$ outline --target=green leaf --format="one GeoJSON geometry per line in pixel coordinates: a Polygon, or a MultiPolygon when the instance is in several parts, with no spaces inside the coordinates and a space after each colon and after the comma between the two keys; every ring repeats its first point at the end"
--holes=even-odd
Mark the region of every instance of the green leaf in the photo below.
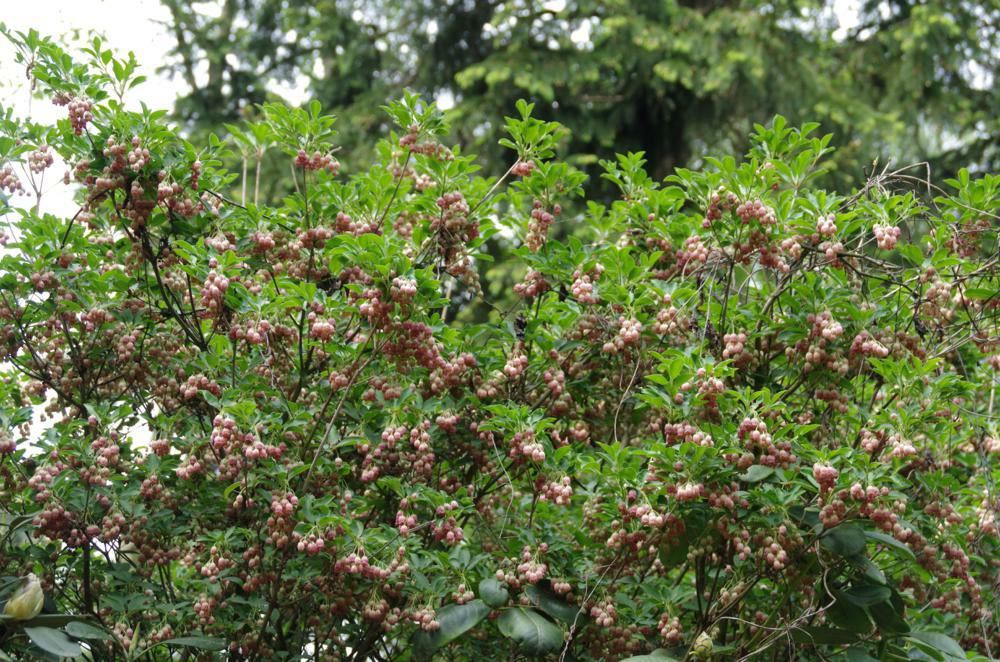
{"type": "Polygon", "coordinates": [[[629,657],[621,661],[623,662],[676,662],[676,658],[668,654],[667,649],[659,648],[647,654],[629,657]]]}
{"type": "Polygon", "coordinates": [[[580,607],[566,602],[560,596],[544,586],[536,585],[529,585],[524,590],[532,604],[554,618],[572,624],[581,613],[580,607]]]}
{"type": "Polygon", "coordinates": [[[69,635],[77,639],[85,639],[107,641],[113,639],[111,635],[102,629],[81,621],[74,621],[67,624],[63,629],[69,635]]]}
{"type": "Polygon", "coordinates": [[[819,511],[815,509],[807,509],[802,506],[795,505],[789,508],[789,514],[798,522],[803,526],[812,529],[817,532],[823,529],[819,519],[819,511]]]}
{"type": "Polygon", "coordinates": [[[845,651],[848,662],[878,662],[878,660],[867,653],[864,649],[851,647],[845,651]]]}
{"type": "Polygon", "coordinates": [[[962,660],[966,660],[966,654],[962,647],[952,638],[942,633],[922,631],[924,632],[912,632],[908,638],[912,641],[921,643],[937,652],[941,653],[947,658],[962,660]]]}
{"type": "Polygon", "coordinates": [[[791,635],[793,640],[799,643],[820,645],[825,644],[848,644],[857,642],[860,638],[859,634],[845,630],[834,628],[814,626],[804,626],[791,629],[791,635]]]}
{"type": "Polygon", "coordinates": [[[892,597],[892,592],[888,587],[871,584],[856,585],[841,593],[846,600],[855,606],[865,608],[872,605],[888,601],[892,597]]]}
{"type": "Polygon", "coordinates": [[[873,625],[865,610],[850,605],[841,592],[835,591],[836,600],[828,609],[826,613],[832,623],[840,628],[854,633],[866,634],[872,631],[873,625]]]}
{"type": "Polygon", "coordinates": [[[900,552],[905,556],[911,559],[915,559],[915,555],[909,547],[900,541],[893,537],[880,531],[876,531],[866,530],[864,534],[867,539],[874,542],[888,546],[900,552]]]}
{"type": "Polygon", "coordinates": [[[499,608],[504,606],[507,602],[509,598],[509,593],[506,587],[498,580],[494,578],[488,578],[483,580],[479,583],[478,590],[480,598],[489,606],[493,608],[499,608]]]}
{"type": "Polygon", "coordinates": [[[187,636],[160,641],[159,644],[173,645],[199,649],[204,650],[223,650],[226,646],[226,641],[220,638],[203,636],[187,636]]]}
{"type": "Polygon", "coordinates": [[[744,482],[760,482],[771,476],[775,471],[773,467],[769,467],[762,465],[752,465],[743,473],[738,476],[739,479],[744,482]]]}
{"type": "Polygon", "coordinates": [[[880,631],[891,634],[905,634],[909,632],[909,627],[902,617],[890,603],[886,602],[873,605],[868,610],[880,631]]]}
{"type": "Polygon", "coordinates": [[[45,627],[25,627],[24,631],[35,645],[47,652],[60,657],[75,657],[82,654],[82,649],[79,644],[72,640],[63,631],[45,627]]]}
{"type": "Polygon", "coordinates": [[[883,585],[887,585],[887,579],[884,573],[873,561],[863,554],[859,554],[847,559],[850,564],[856,569],[861,570],[866,578],[876,583],[883,585]]]}
{"type": "Polygon", "coordinates": [[[997,295],[997,291],[987,288],[966,288],[964,291],[964,295],[968,298],[983,300],[988,300],[997,295]]]}
{"type": "Polygon", "coordinates": [[[420,654],[427,655],[446,645],[474,627],[488,615],[491,609],[483,600],[476,599],[464,604],[450,604],[443,607],[437,612],[435,618],[441,626],[433,632],[419,631],[414,638],[414,647],[420,654]]]}
{"type": "Polygon", "coordinates": [[[915,266],[922,265],[924,256],[920,248],[912,244],[902,244],[897,247],[899,252],[910,262],[915,266]]]}
{"type": "Polygon", "coordinates": [[[820,538],[821,545],[833,554],[844,557],[854,556],[864,550],[866,543],[865,532],[859,525],[852,523],[845,523],[828,530],[820,538]]]}
{"type": "Polygon", "coordinates": [[[25,627],[48,627],[50,628],[61,627],[73,622],[79,621],[82,616],[67,614],[41,614],[21,624],[25,627]]]}
{"type": "Polygon", "coordinates": [[[696,541],[705,531],[710,520],[708,509],[696,504],[683,516],[685,527],[684,534],[678,539],[674,539],[668,544],[661,545],[659,557],[665,567],[673,567],[683,562],[686,558],[691,542],[696,541]]]}
{"type": "Polygon", "coordinates": [[[497,620],[498,628],[503,635],[515,641],[522,652],[531,655],[543,655],[561,650],[564,640],[563,631],[553,623],[536,611],[519,607],[505,610],[497,620]]]}

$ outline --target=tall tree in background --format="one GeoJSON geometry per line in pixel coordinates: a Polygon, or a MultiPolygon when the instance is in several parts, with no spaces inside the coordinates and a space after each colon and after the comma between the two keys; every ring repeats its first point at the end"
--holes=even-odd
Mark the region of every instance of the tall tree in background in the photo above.
{"type": "Polygon", "coordinates": [[[781,112],[794,121],[817,120],[842,139],[836,164],[843,172],[855,172],[889,150],[900,160],[927,161],[944,175],[961,163],[995,168],[1000,155],[1000,127],[994,111],[1000,104],[996,81],[999,48],[1000,3],[953,0],[863,0],[853,28],[841,29],[833,2],[821,0],[740,1],[736,0],[490,0],[218,0],[198,5],[162,0],[172,13],[176,60],[166,66],[183,77],[192,91],[178,103],[177,112],[195,128],[211,129],[247,114],[281,82],[300,84],[338,116],[346,152],[365,148],[371,135],[385,129],[377,105],[406,87],[430,95],[463,100],[450,119],[462,143],[477,144],[483,158],[493,163],[504,110],[523,96],[539,102],[574,130],[569,151],[580,166],[608,156],[612,143],[619,149],[644,149],[656,177],[694,161],[708,149],[740,149],[751,126],[781,112]]]}

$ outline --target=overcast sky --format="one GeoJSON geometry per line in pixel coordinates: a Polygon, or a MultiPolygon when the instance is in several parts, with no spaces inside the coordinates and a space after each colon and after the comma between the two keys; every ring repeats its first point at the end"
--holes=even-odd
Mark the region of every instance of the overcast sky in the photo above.
{"type": "MultiPolygon", "coordinates": [[[[132,103],[144,102],[151,108],[171,108],[181,84],[156,74],[154,64],[163,62],[172,42],[162,22],[168,20],[169,14],[158,0],[0,0],[5,6],[0,18],[11,31],[26,31],[33,28],[44,34],[61,40],[79,30],[85,40],[91,30],[101,34],[110,48],[122,54],[134,50],[143,73],[149,77],[149,81],[130,92],[132,103]]],[[[16,115],[25,117],[29,110],[29,97],[23,67],[14,62],[14,50],[5,39],[0,39],[0,104],[6,108],[12,107],[16,115]]],[[[51,177],[43,195],[41,211],[62,215],[75,213],[71,190],[51,177]]],[[[65,115],[65,109],[36,98],[30,105],[30,113],[33,121],[50,122],[65,115]]],[[[16,195],[13,201],[16,205],[29,206],[34,200],[16,195]]],[[[61,176],[65,165],[58,163],[52,169],[61,176]]]]}
{"type": "MultiPolygon", "coordinates": [[[[10,29],[24,31],[33,28],[46,35],[58,37],[71,34],[74,30],[88,31],[93,30],[102,35],[110,48],[123,54],[133,50],[151,82],[137,89],[137,97],[151,106],[171,108],[177,89],[177,84],[155,76],[155,65],[164,61],[172,40],[161,22],[169,20],[169,13],[158,0],[3,0],[4,10],[0,18],[10,29]]],[[[4,41],[0,40],[0,83],[3,87],[2,97],[4,105],[15,105],[19,112],[28,98],[25,93],[11,95],[10,85],[13,80],[19,84],[24,81],[23,71],[13,61],[13,49],[4,41]]],[[[41,113],[41,107],[32,109],[41,113]]]]}

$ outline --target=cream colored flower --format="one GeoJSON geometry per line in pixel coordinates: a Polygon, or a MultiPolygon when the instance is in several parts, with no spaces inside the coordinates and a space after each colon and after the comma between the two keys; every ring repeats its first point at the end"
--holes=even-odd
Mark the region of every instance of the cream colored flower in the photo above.
{"type": "Polygon", "coordinates": [[[44,600],[44,595],[39,579],[32,573],[27,576],[21,586],[7,601],[4,608],[4,615],[15,620],[30,620],[39,614],[42,608],[44,600]]]}
{"type": "Polygon", "coordinates": [[[704,660],[708,659],[711,657],[713,650],[713,641],[707,632],[702,632],[696,639],[690,652],[695,659],[704,660]]]}

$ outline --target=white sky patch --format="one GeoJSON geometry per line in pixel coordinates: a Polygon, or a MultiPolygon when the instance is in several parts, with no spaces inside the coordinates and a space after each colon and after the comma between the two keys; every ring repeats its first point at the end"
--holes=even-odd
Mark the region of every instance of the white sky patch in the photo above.
{"type": "Polygon", "coordinates": [[[589,43],[592,35],[594,24],[590,21],[582,21],[579,26],[570,33],[570,39],[577,47],[582,47],[589,43]]]}
{"type": "Polygon", "coordinates": [[[435,99],[436,106],[443,111],[448,111],[455,107],[456,101],[454,94],[451,90],[445,89],[438,93],[435,99]]]}
{"type": "Polygon", "coordinates": [[[312,98],[308,88],[310,81],[309,77],[303,73],[299,73],[294,81],[271,79],[268,80],[268,89],[281,97],[291,105],[301,105],[311,100],[312,98]]]}
{"type": "Polygon", "coordinates": [[[205,1],[192,3],[191,8],[201,15],[213,18],[217,18],[221,17],[223,10],[223,3],[216,0],[207,0],[205,1]]]}
{"type": "MultiPolygon", "coordinates": [[[[159,21],[169,22],[169,11],[157,0],[36,0],[32,2],[5,2],[3,20],[9,30],[26,32],[34,27],[42,36],[49,36],[65,44],[78,32],[79,38],[72,41],[72,50],[89,42],[90,30],[104,38],[105,46],[121,56],[134,51],[140,67],[139,72],[149,79],[126,95],[126,107],[137,110],[142,102],[152,109],[170,109],[184,88],[181,82],[156,73],[155,66],[165,61],[174,39],[159,21]]],[[[31,99],[23,66],[14,61],[15,49],[4,39],[0,39],[0,106],[13,109],[15,116],[43,123],[52,123],[66,114],[65,108],[55,106],[44,99],[31,99]]],[[[66,187],[60,180],[67,166],[57,158],[53,166],[46,171],[40,212],[70,217],[77,209],[73,201],[73,187],[66,187]]],[[[22,208],[34,205],[34,197],[14,196],[11,203],[22,208]]]]}
{"type": "Polygon", "coordinates": [[[833,10],[837,18],[839,24],[833,35],[834,39],[840,41],[846,38],[849,32],[860,24],[861,0],[835,0],[833,10]]]}
{"type": "Polygon", "coordinates": [[[965,65],[967,73],[967,78],[974,89],[984,91],[991,89],[994,85],[995,77],[992,71],[976,61],[970,60],[965,65]]]}
{"type": "MultiPolygon", "coordinates": [[[[137,104],[140,100],[154,108],[171,108],[178,94],[179,84],[155,73],[154,68],[165,60],[174,40],[165,26],[156,22],[169,22],[169,11],[157,0],[35,0],[31,2],[4,2],[3,22],[12,30],[26,32],[33,27],[41,34],[61,40],[77,30],[85,40],[89,31],[94,31],[103,37],[107,47],[123,55],[130,51],[135,52],[143,74],[147,75],[150,81],[132,91],[131,100],[137,104]]],[[[4,40],[0,40],[0,83],[4,105],[14,106],[16,113],[23,116],[26,111],[27,94],[11,94],[11,82],[22,84],[24,80],[23,70],[13,59],[14,49],[4,40]]],[[[41,111],[40,104],[36,102],[31,111],[41,111]]],[[[39,122],[49,118],[38,115],[39,122]]]]}
{"type": "Polygon", "coordinates": [[[325,67],[322,58],[317,57],[314,61],[312,71],[313,76],[318,79],[324,78],[326,74],[325,67]]]}

